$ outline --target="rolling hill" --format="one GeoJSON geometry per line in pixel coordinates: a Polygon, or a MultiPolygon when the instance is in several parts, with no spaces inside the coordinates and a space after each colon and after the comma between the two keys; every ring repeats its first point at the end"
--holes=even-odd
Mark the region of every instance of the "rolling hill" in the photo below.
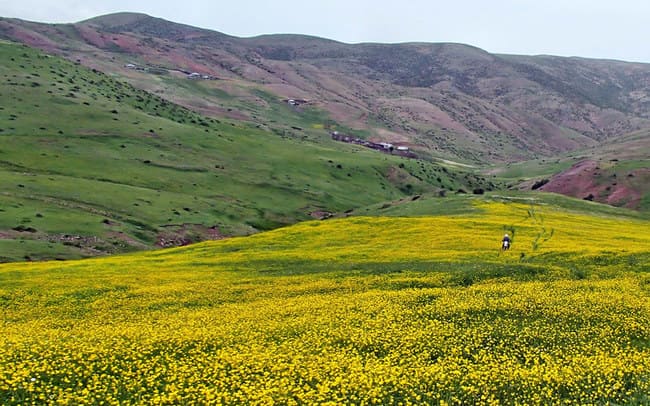
{"type": "Polygon", "coordinates": [[[206,117],[95,70],[15,43],[1,42],[0,47],[1,113],[0,179],[3,185],[0,197],[0,241],[2,260],[80,257],[154,247],[165,247],[236,235],[244,235],[316,217],[329,216],[369,204],[429,192],[494,188],[492,181],[469,172],[449,171],[446,167],[331,140],[329,136],[319,136],[320,116],[294,112],[287,103],[274,106],[279,116],[291,117],[294,127],[304,128],[296,135],[263,129],[247,122],[206,117]]]}
{"type": "Polygon", "coordinates": [[[409,404],[648,404],[650,355],[648,220],[636,218],[634,212],[550,195],[529,193],[513,199],[500,196],[459,196],[448,202],[456,214],[412,217],[359,217],[307,222],[255,235],[165,250],[77,261],[10,264],[0,264],[0,302],[3,308],[3,333],[0,337],[0,403],[11,405],[48,401],[65,404],[86,403],[95,398],[109,404],[139,403],[306,404],[318,403],[409,404]],[[512,250],[499,252],[499,240],[505,229],[514,236],[512,250]]]}

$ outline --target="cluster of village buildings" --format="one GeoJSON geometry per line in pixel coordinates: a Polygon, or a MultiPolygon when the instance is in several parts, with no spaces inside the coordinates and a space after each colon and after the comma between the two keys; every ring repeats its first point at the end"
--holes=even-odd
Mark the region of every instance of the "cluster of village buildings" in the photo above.
{"type": "Polygon", "coordinates": [[[394,145],[390,143],[382,142],[377,143],[344,134],[334,130],[331,134],[332,139],[338,141],[360,145],[369,148],[383,152],[412,158],[417,158],[416,154],[409,150],[409,146],[394,145]]]}
{"type": "MultiPolygon", "coordinates": [[[[410,151],[408,146],[394,145],[390,143],[382,142],[377,143],[340,133],[334,130],[331,134],[332,139],[338,141],[355,144],[383,152],[411,158],[417,158],[417,155],[410,151]]],[[[195,72],[187,72],[183,71],[187,76],[187,78],[196,80],[200,79],[205,80],[211,80],[215,79],[213,76],[205,75],[195,72]]],[[[305,100],[297,99],[286,99],[285,102],[293,106],[298,106],[302,104],[309,103],[305,100]]],[[[132,69],[146,71],[149,69],[136,64],[130,63],[124,66],[129,69],[132,69]]]]}

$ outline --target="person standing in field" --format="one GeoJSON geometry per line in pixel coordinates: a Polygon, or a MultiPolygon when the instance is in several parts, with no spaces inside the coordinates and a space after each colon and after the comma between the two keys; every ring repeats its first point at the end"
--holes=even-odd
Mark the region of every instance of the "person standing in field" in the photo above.
{"type": "Polygon", "coordinates": [[[502,250],[509,250],[511,244],[511,240],[507,233],[506,233],[503,238],[502,241],[502,250]]]}

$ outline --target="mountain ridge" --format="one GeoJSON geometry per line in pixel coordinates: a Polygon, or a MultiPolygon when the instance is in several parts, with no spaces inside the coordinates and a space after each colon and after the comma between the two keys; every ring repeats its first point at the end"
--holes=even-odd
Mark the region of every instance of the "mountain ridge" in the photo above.
{"type": "MultiPolygon", "coordinates": [[[[262,89],[285,99],[300,98],[311,100],[316,107],[328,113],[335,122],[374,138],[387,137],[389,142],[404,139],[425,153],[452,155],[456,159],[477,162],[513,161],[557,154],[650,127],[650,65],[596,59],[492,54],[471,45],[448,43],[348,44],[318,37],[289,34],[274,34],[245,38],[234,37],[220,32],[176,23],[144,14],[118,13],[98,17],[63,27],[18,22],[6,19],[0,20],[0,35],[80,59],[82,64],[91,52],[101,52],[95,59],[104,59],[101,67],[121,75],[123,64],[134,57],[151,66],[163,66],[233,80],[262,89]],[[58,44],[44,46],[38,35],[57,39],[58,44]]],[[[191,103],[169,94],[170,100],[192,108],[191,103]]],[[[255,121],[251,114],[238,110],[239,115],[255,121]]],[[[211,97],[215,104],[225,104],[220,99],[211,97]]],[[[231,90],[217,83],[220,90],[231,90]]]]}

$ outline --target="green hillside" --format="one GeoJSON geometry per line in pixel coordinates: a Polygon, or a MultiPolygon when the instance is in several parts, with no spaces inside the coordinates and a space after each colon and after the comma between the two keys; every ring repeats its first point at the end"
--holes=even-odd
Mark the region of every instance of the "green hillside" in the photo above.
{"type": "Polygon", "coordinates": [[[358,217],[306,222],[250,236],[164,250],[76,261],[0,264],[0,300],[3,332],[0,336],[0,403],[8,405],[49,403],[62,404],[367,404],[490,405],[648,404],[650,389],[650,223],[612,211],[584,213],[593,203],[577,201],[565,210],[550,200],[522,196],[512,199],[498,196],[459,196],[450,201],[455,214],[411,217],[358,217]],[[500,251],[499,244],[504,231],[511,233],[513,243],[510,251],[500,251]]]}
{"type": "Polygon", "coordinates": [[[0,256],[2,260],[70,258],[180,244],[235,235],[244,235],[311,218],[309,214],[326,215],[425,192],[492,187],[486,180],[469,173],[463,174],[423,161],[411,160],[332,141],[322,127],[322,119],[317,112],[299,117],[305,128],[313,129],[309,139],[257,128],[254,123],[207,118],[98,72],[15,43],[1,42],[0,47],[0,173],[0,256]]]}

